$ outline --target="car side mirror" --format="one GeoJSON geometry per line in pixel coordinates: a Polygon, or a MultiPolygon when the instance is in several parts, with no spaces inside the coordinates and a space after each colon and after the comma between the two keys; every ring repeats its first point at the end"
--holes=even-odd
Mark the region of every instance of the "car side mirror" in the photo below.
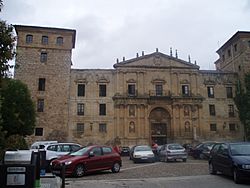
{"type": "Polygon", "coordinates": [[[94,152],[92,151],[89,152],[89,157],[94,157],[94,152]]]}

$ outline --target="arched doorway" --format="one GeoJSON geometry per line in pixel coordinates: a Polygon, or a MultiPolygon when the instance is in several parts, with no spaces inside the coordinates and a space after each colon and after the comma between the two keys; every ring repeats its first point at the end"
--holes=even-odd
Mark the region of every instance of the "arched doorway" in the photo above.
{"type": "Polygon", "coordinates": [[[170,115],[166,109],[159,107],[157,107],[152,110],[149,116],[150,127],[151,141],[151,142],[155,142],[159,145],[161,145],[166,144],[170,135],[170,123],[171,123],[170,119],[170,115]]]}

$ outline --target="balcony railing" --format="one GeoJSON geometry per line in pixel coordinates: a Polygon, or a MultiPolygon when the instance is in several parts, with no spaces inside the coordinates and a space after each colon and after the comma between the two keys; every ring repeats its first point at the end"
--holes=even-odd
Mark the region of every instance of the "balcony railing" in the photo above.
{"type": "Polygon", "coordinates": [[[149,92],[149,96],[152,97],[167,97],[165,96],[170,97],[171,95],[171,94],[169,90],[158,90],[160,91],[154,90],[150,90],[149,92]]]}

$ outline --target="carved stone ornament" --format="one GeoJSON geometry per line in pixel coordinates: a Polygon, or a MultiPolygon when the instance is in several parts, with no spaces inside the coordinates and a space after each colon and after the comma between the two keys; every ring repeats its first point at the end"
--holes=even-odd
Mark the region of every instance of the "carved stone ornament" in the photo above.
{"type": "Polygon", "coordinates": [[[188,80],[184,79],[185,80],[181,80],[180,83],[183,84],[190,84],[190,82],[188,80]]]}
{"type": "Polygon", "coordinates": [[[96,75],[96,82],[99,83],[109,83],[110,82],[109,78],[104,76],[105,75],[98,76],[100,75],[96,75]]]}

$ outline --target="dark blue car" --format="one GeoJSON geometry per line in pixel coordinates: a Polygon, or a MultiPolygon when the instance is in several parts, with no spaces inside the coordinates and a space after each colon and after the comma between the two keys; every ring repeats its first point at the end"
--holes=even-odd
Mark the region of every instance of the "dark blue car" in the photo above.
{"type": "Polygon", "coordinates": [[[239,142],[237,143],[218,143],[214,145],[210,153],[210,158],[208,162],[209,164],[209,170],[210,174],[215,174],[218,172],[220,172],[226,175],[232,176],[236,184],[237,183],[241,183],[242,180],[246,179],[250,180],[250,142],[239,142]]]}

